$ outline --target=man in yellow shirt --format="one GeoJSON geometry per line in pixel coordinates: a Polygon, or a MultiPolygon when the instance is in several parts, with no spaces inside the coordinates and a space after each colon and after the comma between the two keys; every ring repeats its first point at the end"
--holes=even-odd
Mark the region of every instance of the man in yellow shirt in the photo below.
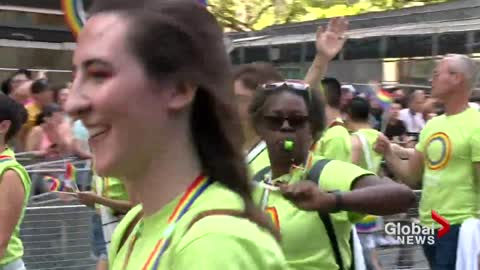
{"type": "Polygon", "coordinates": [[[315,145],[313,150],[315,154],[331,159],[334,159],[346,162],[351,162],[351,153],[350,149],[351,145],[350,140],[350,135],[344,124],[341,111],[341,101],[342,95],[341,84],[334,78],[326,78],[322,80],[323,89],[326,102],[326,108],[325,112],[326,116],[326,122],[328,125],[321,138],[315,145]]]}
{"type": "Polygon", "coordinates": [[[434,245],[424,245],[425,254],[432,269],[456,269],[456,258],[460,226],[469,218],[478,218],[479,208],[478,204],[480,165],[480,112],[468,106],[468,102],[478,74],[476,63],[469,57],[462,55],[447,55],[439,63],[434,70],[432,84],[432,96],[442,102],[445,107],[445,114],[435,117],[426,123],[425,128],[421,131],[419,141],[415,149],[404,149],[399,146],[393,146],[383,135],[377,143],[376,150],[384,153],[388,165],[399,179],[412,186],[422,185],[422,194],[419,210],[421,225],[426,226],[435,226],[438,230],[440,225],[432,219],[432,209],[450,223],[450,231],[441,238],[436,238],[434,245]],[[408,153],[409,159],[404,161],[395,154],[399,152],[408,153]]]}

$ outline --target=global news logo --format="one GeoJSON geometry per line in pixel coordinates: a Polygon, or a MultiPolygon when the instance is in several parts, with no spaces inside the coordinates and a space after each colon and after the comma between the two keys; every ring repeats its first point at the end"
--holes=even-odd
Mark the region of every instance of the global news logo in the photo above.
{"type": "Polygon", "coordinates": [[[431,226],[423,226],[419,224],[412,222],[390,222],[385,224],[385,233],[390,236],[396,239],[399,244],[404,245],[426,245],[424,244],[433,245],[436,239],[444,236],[450,229],[450,225],[448,221],[436,212],[432,210],[431,214],[434,221],[438,223],[441,227],[438,231],[437,235],[435,235],[435,227],[433,223],[431,226]]]}

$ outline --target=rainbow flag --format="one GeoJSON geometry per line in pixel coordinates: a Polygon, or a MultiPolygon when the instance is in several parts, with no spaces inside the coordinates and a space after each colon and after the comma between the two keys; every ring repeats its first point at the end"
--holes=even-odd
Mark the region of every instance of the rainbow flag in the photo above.
{"type": "Polygon", "coordinates": [[[383,89],[380,89],[377,93],[376,97],[383,109],[389,108],[390,106],[393,102],[393,95],[389,92],[383,89]]]}
{"type": "Polygon", "coordinates": [[[85,20],[83,5],[83,1],[79,0],[61,0],[61,5],[64,16],[65,21],[68,26],[76,39],[77,37],[83,27],[85,20]]]}
{"type": "Polygon", "coordinates": [[[66,169],[64,177],[65,186],[68,188],[73,190],[74,191],[78,191],[78,188],[76,182],[76,176],[77,174],[75,166],[71,163],[69,161],[66,165],[66,169]]]}
{"type": "Polygon", "coordinates": [[[379,230],[381,225],[379,222],[379,218],[376,216],[370,215],[368,215],[361,220],[361,221],[356,224],[356,228],[358,232],[364,233],[368,233],[377,231],[379,230]]]}
{"type": "Polygon", "coordinates": [[[65,187],[64,183],[60,180],[57,178],[50,176],[46,175],[48,176],[44,176],[43,179],[47,184],[50,192],[61,191],[63,191],[65,187]]]}

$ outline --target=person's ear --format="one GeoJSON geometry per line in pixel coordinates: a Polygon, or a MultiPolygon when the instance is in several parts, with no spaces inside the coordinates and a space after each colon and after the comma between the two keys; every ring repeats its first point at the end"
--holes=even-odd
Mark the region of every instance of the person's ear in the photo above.
{"type": "Polygon", "coordinates": [[[4,137],[5,137],[5,136],[9,130],[11,125],[11,121],[9,120],[5,120],[0,122],[0,135],[4,137]]]}
{"type": "Polygon", "coordinates": [[[180,83],[182,84],[177,84],[175,88],[170,92],[167,107],[170,110],[174,111],[178,111],[183,109],[188,106],[192,103],[198,89],[198,87],[193,85],[189,83],[180,83]]]}

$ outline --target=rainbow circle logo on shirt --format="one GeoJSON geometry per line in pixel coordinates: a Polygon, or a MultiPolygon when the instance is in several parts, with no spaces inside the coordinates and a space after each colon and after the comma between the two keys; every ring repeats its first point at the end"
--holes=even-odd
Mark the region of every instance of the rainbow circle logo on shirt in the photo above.
{"type": "Polygon", "coordinates": [[[441,132],[437,132],[429,137],[427,140],[425,149],[426,163],[429,169],[434,170],[438,170],[442,169],[446,167],[451,157],[452,149],[451,141],[446,133],[441,132]]]}

